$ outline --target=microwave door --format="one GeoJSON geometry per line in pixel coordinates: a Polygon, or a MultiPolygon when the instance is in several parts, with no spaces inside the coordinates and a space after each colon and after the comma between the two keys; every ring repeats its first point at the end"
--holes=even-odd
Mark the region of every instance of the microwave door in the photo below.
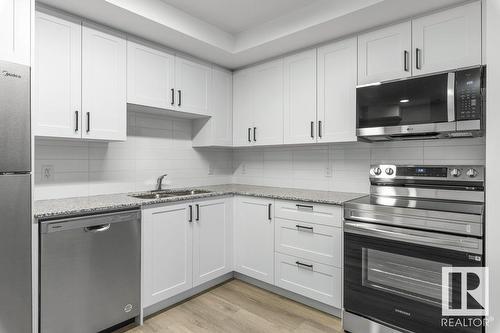
{"type": "Polygon", "coordinates": [[[31,152],[30,147],[31,143],[30,122],[30,67],[2,61],[0,61],[0,173],[30,172],[31,166],[31,152]]]}

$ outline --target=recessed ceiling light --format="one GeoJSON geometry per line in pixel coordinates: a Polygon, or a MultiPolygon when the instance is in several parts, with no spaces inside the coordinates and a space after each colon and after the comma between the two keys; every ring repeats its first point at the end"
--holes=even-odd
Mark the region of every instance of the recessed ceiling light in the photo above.
{"type": "Polygon", "coordinates": [[[409,99],[402,99],[401,98],[400,103],[408,103],[409,101],[409,99]]]}

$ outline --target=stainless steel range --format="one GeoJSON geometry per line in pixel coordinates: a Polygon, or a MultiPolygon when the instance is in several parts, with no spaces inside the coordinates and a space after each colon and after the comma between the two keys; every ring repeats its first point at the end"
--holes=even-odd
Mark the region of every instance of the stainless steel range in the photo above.
{"type": "MultiPolygon", "coordinates": [[[[347,202],[344,209],[344,330],[351,333],[422,332],[428,333],[441,332],[482,332],[482,327],[442,327],[442,267],[479,267],[484,265],[483,250],[484,222],[484,187],[485,171],[483,166],[435,166],[373,165],[370,170],[371,194],[367,196],[347,202]]],[[[459,306],[460,298],[451,297],[450,306],[459,306]]]]}

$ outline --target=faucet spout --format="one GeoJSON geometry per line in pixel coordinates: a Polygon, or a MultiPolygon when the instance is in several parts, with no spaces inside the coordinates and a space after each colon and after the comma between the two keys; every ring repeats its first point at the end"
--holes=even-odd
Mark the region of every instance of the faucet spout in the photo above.
{"type": "Polygon", "coordinates": [[[164,178],[167,177],[168,174],[164,174],[162,175],[157,178],[156,189],[154,190],[159,191],[163,190],[162,189],[162,186],[164,178]]]}

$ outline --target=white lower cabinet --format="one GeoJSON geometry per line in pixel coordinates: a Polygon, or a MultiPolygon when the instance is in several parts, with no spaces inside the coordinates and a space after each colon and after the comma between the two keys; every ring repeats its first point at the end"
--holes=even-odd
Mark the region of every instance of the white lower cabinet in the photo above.
{"type": "Polygon", "coordinates": [[[195,203],[193,207],[195,215],[193,227],[193,283],[195,287],[232,271],[232,225],[231,221],[232,205],[232,201],[224,198],[195,203]]]}
{"type": "Polygon", "coordinates": [[[143,247],[143,263],[144,267],[143,280],[143,308],[152,305],[189,289],[193,287],[192,270],[192,226],[189,221],[190,207],[188,203],[185,203],[154,208],[144,209],[142,217],[143,247]]]}
{"type": "Polygon", "coordinates": [[[270,284],[274,284],[274,215],[273,211],[274,200],[250,197],[235,197],[234,206],[234,233],[235,261],[234,270],[253,278],[266,282],[270,284]]]}
{"type": "Polygon", "coordinates": [[[276,253],[275,263],[276,267],[275,272],[276,285],[280,287],[332,306],[340,309],[342,305],[341,291],[342,281],[342,269],[335,267],[306,260],[299,257],[276,253]]]}
{"type": "Polygon", "coordinates": [[[142,214],[143,254],[143,307],[147,307],[179,294],[196,286],[232,271],[232,261],[231,254],[232,240],[231,217],[231,199],[225,198],[220,198],[193,202],[188,202],[144,209],[142,214]]]}

